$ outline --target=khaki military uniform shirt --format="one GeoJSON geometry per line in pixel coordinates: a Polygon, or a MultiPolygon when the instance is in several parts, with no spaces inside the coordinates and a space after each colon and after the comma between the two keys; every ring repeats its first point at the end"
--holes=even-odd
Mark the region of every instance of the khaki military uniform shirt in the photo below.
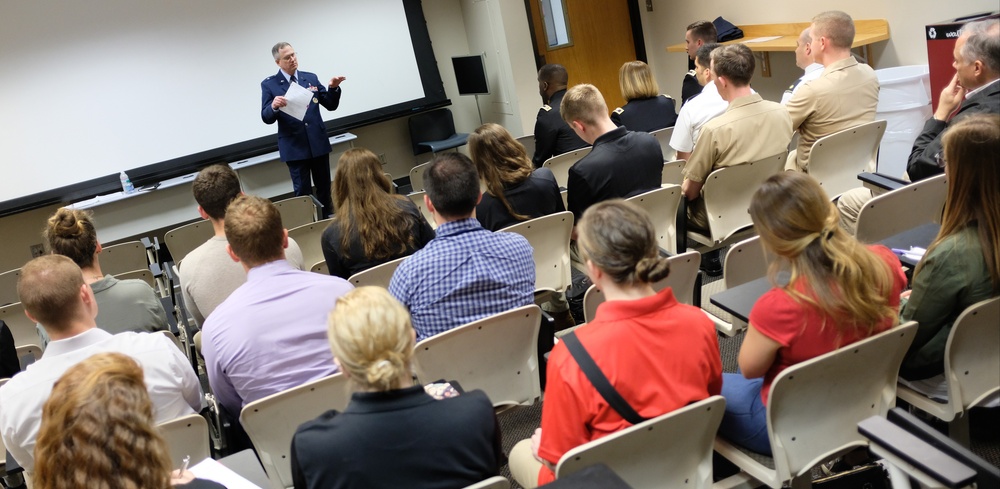
{"type": "Polygon", "coordinates": [[[803,171],[807,170],[811,148],[817,139],[874,120],[878,101],[879,85],[874,69],[865,64],[860,64],[852,56],[826,66],[821,76],[801,86],[795,93],[786,106],[792,121],[792,127],[799,131],[800,135],[795,162],[785,169],[803,171]]]}
{"type": "MultiPolygon", "coordinates": [[[[786,151],[792,135],[791,120],[785,108],[776,102],[763,100],[758,93],[734,99],[724,113],[702,126],[698,141],[690,158],[683,170],[684,179],[703,183],[710,173],[716,169],[754,162],[786,151]]],[[[689,205],[689,217],[694,226],[701,229],[707,229],[707,222],[703,200],[699,198],[689,205]]]]}

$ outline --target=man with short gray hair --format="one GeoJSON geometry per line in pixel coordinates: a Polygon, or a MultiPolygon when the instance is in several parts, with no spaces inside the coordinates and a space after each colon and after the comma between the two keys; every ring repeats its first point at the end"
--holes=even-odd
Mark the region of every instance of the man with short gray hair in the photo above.
{"type": "MultiPolygon", "coordinates": [[[[940,95],[937,108],[932,118],[926,121],[922,131],[915,141],[907,165],[907,176],[914,182],[944,173],[942,139],[948,128],[954,123],[974,114],[1000,114],[1000,19],[993,18],[970,23],[961,29],[953,51],[955,75],[940,95]]],[[[864,187],[845,192],[837,202],[841,226],[854,234],[860,211],[872,197],[872,192],[864,187]]]]}
{"type": "Polygon", "coordinates": [[[934,116],[926,122],[923,130],[916,140],[907,165],[907,173],[910,179],[915,181],[943,173],[942,148],[942,137],[950,125],[972,114],[981,113],[1000,114],[1000,35],[1000,19],[993,18],[970,23],[963,27],[955,44],[953,65],[957,73],[942,92],[934,116]]]}
{"type": "Polygon", "coordinates": [[[278,149],[280,158],[288,166],[295,196],[312,195],[313,180],[316,186],[315,195],[323,206],[323,214],[327,217],[333,213],[329,159],[331,148],[325,126],[319,110],[320,105],[330,111],[338,109],[341,93],[340,85],[346,78],[342,76],[335,76],[323,85],[315,74],[298,71],[297,55],[293,47],[287,42],[278,42],[271,50],[275,62],[280,68],[277,74],[267,77],[261,82],[262,100],[261,118],[265,124],[278,123],[278,149]],[[279,109],[287,106],[286,93],[293,84],[297,84],[314,93],[301,120],[279,109]]]}

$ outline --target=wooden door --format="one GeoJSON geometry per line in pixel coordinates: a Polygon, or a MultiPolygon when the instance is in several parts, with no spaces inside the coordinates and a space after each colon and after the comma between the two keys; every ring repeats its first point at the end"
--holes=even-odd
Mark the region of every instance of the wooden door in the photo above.
{"type": "Polygon", "coordinates": [[[529,0],[534,33],[536,51],[544,63],[559,63],[568,70],[570,86],[581,83],[594,84],[604,96],[610,111],[625,104],[618,82],[618,71],[623,63],[637,59],[630,17],[629,0],[565,0],[564,5],[570,39],[570,45],[549,48],[539,0],[529,0]]]}

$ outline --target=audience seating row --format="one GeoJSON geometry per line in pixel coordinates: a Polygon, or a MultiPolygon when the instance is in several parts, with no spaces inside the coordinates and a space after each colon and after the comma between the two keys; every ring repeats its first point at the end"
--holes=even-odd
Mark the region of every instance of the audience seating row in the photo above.
{"type": "MultiPolygon", "coordinates": [[[[738,465],[744,471],[715,487],[733,487],[760,482],[770,487],[806,487],[812,467],[869,442],[853,427],[870,416],[884,416],[895,401],[898,367],[916,331],[916,322],[910,322],[830,353],[786,369],[773,383],[768,405],[768,427],[774,458],[767,461],[715,436],[725,401],[718,395],[569,451],[555,468],[559,478],[596,463],[604,463],[634,488],[661,487],[665,480],[687,481],[689,487],[712,487],[711,448],[738,465]]],[[[528,306],[476,322],[426,340],[416,346],[420,381],[455,380],[465,389],[484,389],[497,406],[533,403],[540,396],[535,370],[538,360],[534,349],[540,312],[536,306],[528,306]]],[[[240,417],[276,487],[290,487],[288,452],[295,427],[329,409],[344,409],[348,401],[346,380],[339,374],[251,403],[240,417]]],[[[990,341],[978,341],[1000,316],[1000,298],[971,307],[957,322],[949,345],[967,342],[990,346],[990,341]]],[[[999,390],[998,365],[980,363],[974,366],[955,366],[950,371],[985,378],[977,387],[965,387],[966,379],[959,379],[955,389],[968,389],[967,393],[954,392],[955,398],[965,397],[974,403],[999,390]]]]}
{"type": "MultiPolygon", "coordinates": [[[[538,306],[530,305],[477,321],[422,341],[415,346],[418,379],[425,383],[443,380],[456,382],[465,390],[483,389],[498,408],[520,405],[530,405],[540,398],[537,345],[541,312],[538,306]]],[[[254,445],[267,474],[275,487],[288,487],[292,485],[290,459],[291,440],[297,427],[330,409],[344,410],[350,398],[347,377],[338,373],[247,404],[240,415],[240,421],[254,445]]]]}

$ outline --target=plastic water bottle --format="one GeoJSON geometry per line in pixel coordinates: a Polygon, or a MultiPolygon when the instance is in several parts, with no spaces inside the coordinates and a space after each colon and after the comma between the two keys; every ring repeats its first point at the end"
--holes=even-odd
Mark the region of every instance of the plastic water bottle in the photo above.
{"type": "Polygon", "coordinates": [[[120,176],[121,186],[122,184],[123,193],[128,194],[134,193],[135,189],[131,181],[127,175],[123,170],[119,176],[120,176]]]}

